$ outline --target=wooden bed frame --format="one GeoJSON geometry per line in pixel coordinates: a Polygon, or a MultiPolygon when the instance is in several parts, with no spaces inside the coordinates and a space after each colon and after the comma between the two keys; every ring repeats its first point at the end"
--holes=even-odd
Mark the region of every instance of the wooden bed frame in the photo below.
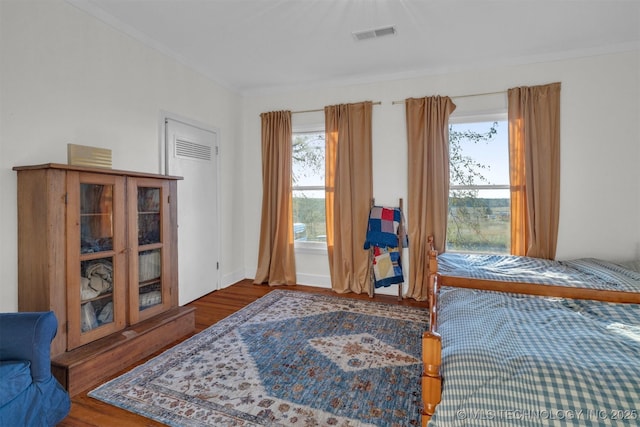
{"type": "Polygon", "coordinates": [[[441,338],[437,331],[438,297],[440,286],[446,286],[545,296],[578,299],[584,299],[618,303],[627,303],[640,304],[640,293],[624,291],[605,290],[554,285],[537,284],[522,282],[508,282],[450,276],[438,273],[437,251],[433,249],[433,238],[429,237],[429,244],[431,249],[428,254],[429,275],[428,282],[429,313],[429,330],[424,332],[422,338],[422,351],[423,371],[421,379],[423,408],[422,413],[422,426],[426,427],[441,399],[442,385],[442,378],[440,372],[442,343],[441,338]]]}

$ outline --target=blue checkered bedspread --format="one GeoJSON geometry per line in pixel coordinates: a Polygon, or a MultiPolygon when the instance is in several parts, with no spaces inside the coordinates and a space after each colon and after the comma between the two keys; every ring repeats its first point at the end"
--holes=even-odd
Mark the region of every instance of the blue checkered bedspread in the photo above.
{"type": "Polygon", "coordinates": [[[589,426],[610,425],[619,426],[640,425],[640,306],[632,304],[617,304],[592,301],[551,298],[443,287],[440,294],[439,331],[443,340],[443,395],[430,426],[589,426]]]}
{"type": "Polygon", "coordinates": [[[456,276],[491,280],[512,281],[520,281],[529,283],[548,284],[577,287],[584,287],[636,292],[640,292],[640,273],[626,268],[622,265],[606,261],[591,258],[587,258],[565,261],[555,261],[536,258],[505,255],[490,255],[447,253],[438,255],[438,268],[440,273],[456,276]]]}
{"type": "Polygon", "coordinates": [[[579,300],[555,299],[444,287],[440,292],[439,332],[443,338],[442,363],[443,389],[442,398],[430,426],[517,426],[560,425],[583,426],[612,425],[640,425],[640,306],[631,304],[618,304],[579,300]]]}

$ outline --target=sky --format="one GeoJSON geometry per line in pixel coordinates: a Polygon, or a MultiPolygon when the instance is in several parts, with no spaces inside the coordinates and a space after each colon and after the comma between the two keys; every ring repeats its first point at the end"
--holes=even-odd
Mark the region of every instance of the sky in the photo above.
{"type": "MultiPolygon", "coordinates": [[[[498,122],[497,130],[498,132],[490,142],[482,142],[475,144],[471,143],[463,145],[463,152],[480,163],[491,166],[490,168],[484,175],[488,179],[490,184],[509,184],[509,178],[508,134],[507,121],[498,122]]],[[[479,123],[472,123],[452,124],[453,128],[466,129],[482,133],[488,131],[493,122],[483,122],[479,123]]]]}
{"type": "MultiPolygon", "coordinates": [[[[489,166],[489,169],[483,171],[483,175],[489,180],[488,184],[498,184],[509,185],[509,165],[508,142],[508,121],[499,121],[497,128],[498,132],[491,141],[485,142],[463,144],[462,148],[463,154],[472,158],[482,164],[489,166]]],[[[489,122],[467,123],[462,123],[452,124],[454,129],[465,130],[470,130],[481,133],[488,131],[494,121],[489,122]]],[[[497,197],[509,197],[508,190],[492,191],[480,191],[479,197],[497,197]]]]}

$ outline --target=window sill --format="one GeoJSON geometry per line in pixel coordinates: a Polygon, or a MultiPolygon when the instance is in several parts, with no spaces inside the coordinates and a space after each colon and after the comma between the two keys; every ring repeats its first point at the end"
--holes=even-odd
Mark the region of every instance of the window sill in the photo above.
{"type": "Polygon", "coordinates": [[[305,242],[294,242],[294,249],[296,253],[301,253],[321,255],[327,255],[327,247],[325,243],[305,242]]]}

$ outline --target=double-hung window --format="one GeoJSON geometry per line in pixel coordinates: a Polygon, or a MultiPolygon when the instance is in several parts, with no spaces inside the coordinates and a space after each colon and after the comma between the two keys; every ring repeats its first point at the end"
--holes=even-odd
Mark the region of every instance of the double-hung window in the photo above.
{"type": "Polygon", "coordinates": [[[300,132],[294,132],[292,136],[293,212],[294,244],[296,248],[313,249],[326,249],[325,193],[325,136],[324,129],[319,130],[300,132]]]}
{"type": "Polygon", "coordinates": [[[449,206],[446,245],[448,251],[484,253],[510,253],[510,201],[509,178],[508,127],[506,114],[477,117],[451,118],[449,127],[450,179],[449,206]]]}

